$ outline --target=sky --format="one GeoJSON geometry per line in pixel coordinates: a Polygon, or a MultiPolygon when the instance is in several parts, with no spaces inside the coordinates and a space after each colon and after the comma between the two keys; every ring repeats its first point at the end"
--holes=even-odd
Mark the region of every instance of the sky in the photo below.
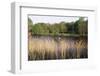
{"type": "MultiPolygon", "coordinates": [[[[34,15],[29,15],[28,17],[32,20],[33,24],[38,23],[42,23],[40,22],[44,23],[48,23],[53,24],[54,23],[58,23],[62,21],[69,22],[73,22],[79,19],[81,17],[73,17],[69,16],[71,17],[67,16],[69,17],[65,16],[67,17],[61,16],[63,17],[59,16],[46,16],[40,15],[42,16],[34,15]]],[[[85,19],[87,19],[86,17],[85,19]]]]}

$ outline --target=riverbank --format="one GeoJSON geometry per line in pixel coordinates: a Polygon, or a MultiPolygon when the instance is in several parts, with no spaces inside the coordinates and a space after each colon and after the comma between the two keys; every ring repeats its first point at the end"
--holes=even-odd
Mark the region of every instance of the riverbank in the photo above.
{"type": "Polygon", "coordinates": [[[80,37],[83,36],[81,37],[89,36],[86,34],[64,34],[66,33],[58,34],[54,34],[50,33],[50,34],[38,33],[40,34],[32,34],[32,36],[64,36],[69,37],[67,36],[72,37],[80,37]]]}

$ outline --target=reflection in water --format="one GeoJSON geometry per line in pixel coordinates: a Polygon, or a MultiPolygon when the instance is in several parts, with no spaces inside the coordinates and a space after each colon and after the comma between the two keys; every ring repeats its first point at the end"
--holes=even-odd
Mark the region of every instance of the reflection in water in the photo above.
{"type": "Polygon", "coordinates": [[[29,52],[28,56],[28,60],[44,60],[59,59],[71,59],[75,58],[73,59],[78,58],[86,58],[88,57],[87,42],[87,36],[78,37],[74,37],[70,36],[71,37],[61,36],[34,36],[31,38],[29,38],[29,49],[28,54],[29,52]]]}

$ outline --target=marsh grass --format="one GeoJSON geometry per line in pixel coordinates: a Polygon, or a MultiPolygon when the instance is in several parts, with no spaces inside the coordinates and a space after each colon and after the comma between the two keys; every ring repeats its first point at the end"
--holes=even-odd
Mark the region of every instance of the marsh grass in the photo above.
{"type": "Polygon", "coordinates": [[[87,43],[86,39],[83,39],[75,40],[71,42],[69,40],[65,39],[60,39],[56,40],[52,38],[53,39],[48,39],[34,38],[29,38],[28,43],[28,60],[45,60],[60,59],[66,59],[81,58],[86,58],[88,57],[87,53],[88,53],[87,47],[87,43]]]}

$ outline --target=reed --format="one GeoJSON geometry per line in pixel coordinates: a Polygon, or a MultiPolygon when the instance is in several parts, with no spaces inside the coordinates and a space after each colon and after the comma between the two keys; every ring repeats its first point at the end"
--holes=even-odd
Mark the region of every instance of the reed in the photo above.
{"type": "Polygon", "coordinates": [[[73,42],[69,42],[69,41],[65,39],[61,39],[57,41],[53,39],[48,39],[34,38],[30,38],[29,40],[28,47],[28,51],[29,49],[28,54],[28,59],[31,60],[43,60],[58,59],[66,59],[75,58],[79,58],[83,57],[83,58],[87,57],[87,43],[85,39],[83,39],[77,40],[73,42]],[[81,50],[84,49],[86,50],[81,50]]]}

